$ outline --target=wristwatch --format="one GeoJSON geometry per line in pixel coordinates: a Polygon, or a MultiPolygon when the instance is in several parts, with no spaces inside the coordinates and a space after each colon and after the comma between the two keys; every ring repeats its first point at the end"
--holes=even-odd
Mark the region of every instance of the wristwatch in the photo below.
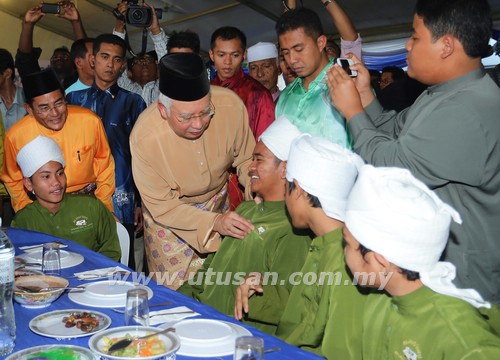
{"type": "Polygon", "coordinates": [[[325,0],[327,1],[323,2],[323,6],[326,8],[329,4],[334,2],[334,0],[325,0]]]}

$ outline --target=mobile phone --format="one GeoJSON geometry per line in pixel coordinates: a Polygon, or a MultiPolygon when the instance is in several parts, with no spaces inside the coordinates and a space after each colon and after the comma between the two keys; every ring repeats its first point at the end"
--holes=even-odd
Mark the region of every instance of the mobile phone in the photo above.
{"type": "Polygon", "coordinates": [[[60,14],[61,12],[61,8],[59,4],[57,3],[43,3],[42,5],[41,12],[47,14],[60,14]]]}
{"type": "Polygon", "coordinates": [[[342,58],[337,58],[337,64],[342,67],[347,74],[351,77],[356,77],[357,75],[357,71],[353,70],[351,70],[349,66],[354,65],[354,61],[352,59],[342,58]]]}

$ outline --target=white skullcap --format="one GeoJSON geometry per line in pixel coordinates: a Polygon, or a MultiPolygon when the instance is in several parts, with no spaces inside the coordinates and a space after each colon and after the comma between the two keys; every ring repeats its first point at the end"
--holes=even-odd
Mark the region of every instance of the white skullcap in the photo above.
{"type": "Polygon", "coordinates": [[[476,291],[471,289],[457,289],[452,282],[455,276],[455,267],[450,263],[439,262],[440,257],[447,244],[451,219],[461,224],[461,217],[452,207],[445,203],[423,183],[415,178],[407,169],[378,167],[366,165],[360,170],[358,178],[349,196],[347,204],[345,224],[358,242],[367,248],[382,255],[390,262],[401,268],[419,273],[422,283],[438,293],[458,297],[476,306],[486,306],[484,301],[476,291]]]}
{"type": "Polygon", "coordinates": [[[347,197],[356,179],[359,167],[363,166],[363,160],[356,154],[323,138],[312,136],[308,134],[303,134],[292,143],[288,160],[286,177],[288,181],[297,180],[302,189],[320,200],[323,211],[330,217],[344,222],[347,197]]]}
{"type": "Polygon", "coordinates": [[[288,120],[287,116],[281,115],[263,132],[259,138],[275,156],[282,161],[288,160],[291,142],[301,134],[300,130],[288,120]]]}
{"type": "Polygon", "coordinates": [[[273,43],[267,42],[260,42],[252,46],[247,49],[247,59],[248,63],[261,60],[268,59],[277,59],[278,55],[277,47],[273,43]]]}
{"type": "Polygon", "coordinates": [[[22,148],[17,155],[16,160],[20,167],[24,177],[30,177],[45,164],[51,161],[59,162],[64,168],[65,162],[61,150],[56,142],[51,138],[43,136],[38,136],[24,146],[22,148]]]}

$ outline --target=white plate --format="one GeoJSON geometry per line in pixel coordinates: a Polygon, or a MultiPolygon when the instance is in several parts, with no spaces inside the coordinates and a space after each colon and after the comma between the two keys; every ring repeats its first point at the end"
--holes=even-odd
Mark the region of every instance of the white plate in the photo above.
{"type": "Polygon", "coordinates": [[[35,333],[44,336],[59,339],[68,339],[89,336],[108,328],[111,324],[111,319],[103,313],[89,310],[77,309],[68,309],[64,310],[58,310],[39,315],[31,320],[28,327],[35,333]],[[68,329],[62,319],[69,316],[73,313],[82,313],[84,312],[90,313],[94,317],[98,319],[99,323],[98,327],[90,332],[84,332],[75,326],[68,329]]]}
{"type": "Polygon", "coordinates": [[[35,358],[51,359],[55,359],[72,358],[77,357],[81,360],[94,360],[98,358],[93,354],[91,350],[79,346],[65,345],[60,345],[54,344],[52,345],[45,345],[37,346],[21,350],[7,357],[6,360],[25,360],[35,358]],[[50,355],[51,351],[53,355],[49,357],[34,357],[35,354],[40,353],[46,353],[40,355],[50,355]],[[65,357],[59,353],[63,351],[69,352],[66,357],[65,357]]]}
{"type": "Polygon", "coordinates": [[[153,296],[153,292],[149,287],[135,283],[118,280],[105,280],[107,281],[102,281],[85,284],[85,291],[71,290],[68,295],[70,300],[78,304],[87,306],[108,308],[119,307],[124,307],[126,300],[126,294],[128,290],[136,288],[142,288],[147,290],[149,300],[153,296]]]}
{"type": "MultiPolygon", "coordinates": [[[[67,268],[72,267],[78,265],[84,261],[84,257],[77,253],[71,252],[64,250],[60,250],[61,268],[67,268]]],[[[19,257],[29,262],[33,262],[40,263],[42,259],[42,248],[37,248],[29,251],[23,254],[19,255],[19,257]]]]}
{"type": "MultiPolygon", "coordinates": [[[[206,319],[191,319],[189,320],[183,320],[173,325],[176,330],[176,335],[181,339],[181,346],[177,353],[179,355],[195,357],[214,357],[225,356],[234,354],[235,342],[236,338],[243,336],[252,336],[251,332],[242,326],[229,322],[206,319]]],[[[164,325],[160,325],[159,328],[163,328],[164,325]]]]}

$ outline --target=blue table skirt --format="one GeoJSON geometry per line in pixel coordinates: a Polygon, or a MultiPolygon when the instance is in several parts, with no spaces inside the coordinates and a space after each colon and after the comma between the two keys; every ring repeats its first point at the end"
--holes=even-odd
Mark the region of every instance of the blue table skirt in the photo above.
{"type": "MultiPolygon", "coordinates": [[[[290,345],[277,338],[264,333],[251,326],[239,322],[232,318],[227,316],[212,308],[184,295],[158,284],[152,280],[146,285],[152,289],[154,294],[150,301],[152,303],[159,303],[171,300],[172,304],[164,308],[186,306],[199,313],[204,318],[222,320],[240,324],[253,333],[251,334],[264,338],[265,348],[279,347],[283,350],[265,355],[265,359],[315,359],[320,357],[290,345]]],[[[111,327],[123,326],[123,315],[114,312],[109,308],[90,308],[75,303],[68,298],[68,294],[64,293],[60,298],[48,307],[40,309],[25,309],[15,302],[14,306],[16,321],[16,345],[14,352],[33,346],[51,344],[67,344],[81,346],[87,348],[89,337],[85,337],[63,340],[58,340],[33,333],[29,328],[29,321],[39,315],[50,311],[66,309],[83,309],[96,310],[106,314],[112,319],[111,327]]],[[[61,270],[61,276],[70,276],[77,272],[100,268],[122,265],[106,257],[72,241],[64,240],[45,234],[20,229],[8,228],[8,235],[16,248],[16,256],[24,252],[18,249],[22,246],[40,244],[58,239],[69,245],[65,250],[81,254],[85,260],[79,265],[61,270]]],[[[78,286],[92,281],[81,281],[75,278],[69,278],[70,286],[78,286]]],[[[189,357],[178,355],[176,359],[197,359],[189,357]]],[[[222,359],[232,359],[232,356],[227,356],[222,359]]]]}

